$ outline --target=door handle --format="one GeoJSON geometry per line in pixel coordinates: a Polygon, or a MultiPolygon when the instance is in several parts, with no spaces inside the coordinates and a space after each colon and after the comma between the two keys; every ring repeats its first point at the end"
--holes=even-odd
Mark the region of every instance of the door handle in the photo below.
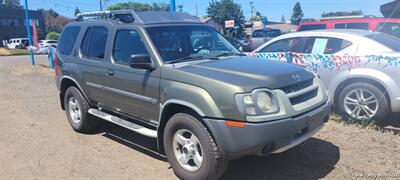
{"type": "Polygon", "coordinates": [[[114,75],[114,71],[111,70],[107,70],[107,75],[109,76],[113,76],[114,75]]]}

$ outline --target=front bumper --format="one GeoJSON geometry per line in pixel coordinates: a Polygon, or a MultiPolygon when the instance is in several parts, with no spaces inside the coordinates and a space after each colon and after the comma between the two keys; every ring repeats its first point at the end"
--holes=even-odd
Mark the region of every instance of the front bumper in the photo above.
{"type": "Polygon", "coordinates": [[[279,153],[287,150],[301,143],[309,138],[322,128],[323,124],[328,121],[331,110],[330,103],[327,101],[326,103],[306,113],[299,116],[274,121],[259,123],[246,123],[246,127],[242,128],[237,128],[227,127],[224,121],[204,118],[204,120],[214,137],[222,153],[229,159],[233,159],[248,155],[265,155],[273,153],[279,153]]]}

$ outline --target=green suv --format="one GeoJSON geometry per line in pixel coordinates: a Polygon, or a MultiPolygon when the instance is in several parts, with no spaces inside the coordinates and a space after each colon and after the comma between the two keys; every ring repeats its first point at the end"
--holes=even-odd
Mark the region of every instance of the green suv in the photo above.
{"type": "Polygon", "coordinates": [[[329,99],[321,82],[314,74],[298,66],[244,56],[211,27],[184,13],[156,12],[136,12],[129,10],[120,10],[78,14],[76,21],[69,23],[62,32],[55,58],[56,83],[60,93],[61,104],[73,129],[78,132],[87,132],[95,127],[100,118],[143,135],[157,139],[160,152],[165,154],[176,175],[184,179],[216,179],[222,175],[230,160],[248,155],[265,155],[282,152],[305,141],[317,132],[329,118],[330,112],[329,99]]]}

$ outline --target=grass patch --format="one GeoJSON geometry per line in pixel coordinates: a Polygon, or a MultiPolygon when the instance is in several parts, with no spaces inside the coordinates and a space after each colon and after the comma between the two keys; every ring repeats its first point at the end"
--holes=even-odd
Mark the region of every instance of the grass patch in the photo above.
{"type": "Polygon", "coordinates": [[[332,113],[331,116],[330,120],[340,123],[344,124],[345,125],[355,125],[362,128],[370,129],[374,129],[380,131],[385,131],[385,129],[383,127],[376,123],[376,121],[372,119],[368,120],[358,120],[350,118],[344,118],[339,115],[335,113],[332,113]]]}
{"type": "MultiPolygon", "coordinates": [[[[9,56],[24,55],[30,55],[30,54],[29,50],[25,49],[10,49],[0,48],[0,56],[9,56]]],[[[34,50],[34,54],[36,54],[35,52],[34,50]]]]}

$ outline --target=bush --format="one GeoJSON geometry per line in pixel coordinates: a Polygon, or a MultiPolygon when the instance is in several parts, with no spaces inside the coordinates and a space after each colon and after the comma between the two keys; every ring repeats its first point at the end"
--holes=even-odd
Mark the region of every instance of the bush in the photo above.
{"type": "Polygon", "coordinates": [[[53,32],[49,32],[46,36],[46,40],[58,40],[60,35],[59,33],[53,32]]]}

